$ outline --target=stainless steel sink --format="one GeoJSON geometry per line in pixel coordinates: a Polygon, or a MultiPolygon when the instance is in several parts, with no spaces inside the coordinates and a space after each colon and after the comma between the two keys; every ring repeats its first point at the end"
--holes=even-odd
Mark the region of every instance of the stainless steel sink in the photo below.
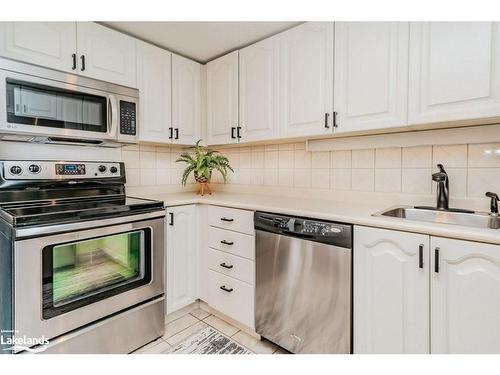
{"type": "Polygon", "coordinates": [[[393,207],[375,214],[372,216],[378,216],[391,217],[417,221],[458,225],[482,228],[498,229],[500,226],[500,222],[499,217],[483,212],[456,212],[443,210],[425,209],[407,206],[399,206],[397,207],[393,207]]]}

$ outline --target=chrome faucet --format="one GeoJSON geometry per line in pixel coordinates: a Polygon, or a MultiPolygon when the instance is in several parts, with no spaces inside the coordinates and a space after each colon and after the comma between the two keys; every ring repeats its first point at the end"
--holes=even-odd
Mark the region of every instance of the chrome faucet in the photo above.
{"type": "Polygon", "coordinates": [[[432,180],[438,183],[437,188],[437,204],[436,208],[440,210],[449,210],[449,179],[447,174],[442,164],[436,164],[440,171],[436,173],[432,174],[432,180]]]}
{"type": "Polygon", "coordinates": [[[498,211],[498,204],[499,198],[497,194],[492,192],[487,192],[485,195],[486,197],[491,198],[490,209],[490,214],[489,227],[493,229],[499,229],[500,227],[500,221],[498,211]]]}

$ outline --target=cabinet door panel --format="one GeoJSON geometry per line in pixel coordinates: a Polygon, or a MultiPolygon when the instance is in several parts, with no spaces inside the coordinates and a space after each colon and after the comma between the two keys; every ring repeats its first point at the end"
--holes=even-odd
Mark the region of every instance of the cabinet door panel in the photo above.
{"type": "Polygon", "coordinates": [[[281,133],[282,137],[328,134],[332,132],[331,120],[333,101],[333,23],[327,22],[308,22],[281,34],[282,59],[281,64],[282,69],[281,90],[281,133]],[[330,116],[329,128],[325,126],[325,112],[330,116]]]}
{"type": "Polygon", "coordinates": [[[79,55],[85,57],[85,68],[80,64],[78,74],[101,80],[131,87],[136,87],[136,39],[103,26],[90,22],[77,22],[77,46],[79,55]]]}
{"type": "Polygon", "coordinates": [[[337,119],[338,127],[334,132],[344,132],[403,126],[407,124],[407,100],[409,24],[405,22],[342,22],[335,24],[335,79],[334,108],[338,112],[337,119]]]}
{"type": "Polygon", "coordinates": [[[76,53],[76,22],[0,22],[0,55],[6,57],[67,72],[73,72],[72,65],[72,54],[76,53]]]}
{"type": "Polygon", "coordinates": [[[201,136],[201,65],[196,62],[174,54],[172,56],[172,126],[178,129],[178,139],[174,139],[174,143],[183,144],[194,144],[201,136]]]}
{"type": "Polygon", "coordinates": [[[167,210],[167,253],[165,269],[166,273],[165,281],[167,279],[166,288],[167,314],[171,313],[194,302],[198,297],[198,292],[197,288],[198,282],[198,245],[197,238],[198,228],[196,216],[196,205],[188,205],[169,208],[167,210]],[[173,216],[173,221],[171,221],[171,213],[173,216]],[[173,222],[173,226],[169,224],[173,222]]]}
{"type": "Polygon", "coordinates": [[[212,61],[207,64],[207,132],[209,144],[224,144],[237,142],[237,138],[232,136],[231,129],[238,127],[238,50],[229,54],[212,61]]]}
{"type": "Polygon", "coordinates": [[[500,246],[434,237],[431,237],[432,257],[431,298],[431,347],[433,353],[475,353],[482,354],[493,353],[500,354],[500,246]],[[439,248],[439,272],[434,272],[435,262],[434,253],[439,248]]]}
{"type": "Polygon", "coordinates": [[[171,53],[143,42],[137,42],[138,57],[137,62],[138,72],[137,77],[140,96],[140,127],[139,132],[140,140],[159,143],[171,143],[170,133],[171,121],[171,53]]]}
{"type": "Polygon", "coordinates": [[[500,116],[500,30],[498,22],[431,22],[427,23],[410,23],[409,120],[410,124],[483,118],[500,116]]]}
{"type": "Polygon", "coordinates": [[[424,235],[356,226],[354,232],[354,349],[354,353],[371,353],[375,354],[388,353],[429,353],[429,264],[428,259],[429,237],[424,235]],[[423,267],[419,269],[419,256],[420,246],[422,250],[423,267]]]}
{"type": "Polygon", "coordinates": [[[239,111],[240,125],[243,131],[240,141],[249,141],[273,139],[278,136],[279,130],[279,53],[280,49],[279,36],[275,36],[267,39],[243,49],[239,53],[239,111]]]}

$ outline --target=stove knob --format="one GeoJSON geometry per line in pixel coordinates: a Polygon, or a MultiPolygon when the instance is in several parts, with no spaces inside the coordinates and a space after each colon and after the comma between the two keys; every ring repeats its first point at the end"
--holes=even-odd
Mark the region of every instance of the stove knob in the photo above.
{"type": "Polygon", "coordinates": [[[41,169],[39,165],[33,164],[29,166],[28,169],[30,173],[35,174],[39,173],[41,169]]]}
{"type": "Polygon", "coordinates": [[[14,175],[18,175],[22,172],[22,168],[19,166],[12,166],[10,169],[10,173],[14,175]]]}
{"type": "Polygon", "coordinates": [[[111,167],[110,168],[110,172],[114,174],[117,173],[118,170],[117,167],[113,166],[111,167]]]}
{"type": "Polygon", "coordinates": [[[107,166],[101,165],[98,167],[98,171],[102,173],[106,172],[107,168],[105,167],[107,166]]]}

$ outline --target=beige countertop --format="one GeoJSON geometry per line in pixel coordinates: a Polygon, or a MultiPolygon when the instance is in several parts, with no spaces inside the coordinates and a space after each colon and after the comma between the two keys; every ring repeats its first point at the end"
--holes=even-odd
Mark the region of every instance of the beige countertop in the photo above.
{"type": "Polygon", "coordinates": [[[446,224],[440,224],[406,220],[398,218],[380,217],[371,216],[372,214],[390,207],[386,202],[376,202],[362,203],[356,202],[306,198],[295,196],[284,196],[265,194],[255,194],[217,191],[212,195],[201,197],[192,192],[155,193],[147,194],[131,194],[137,196],[164,201],[166,207],[190,204],[206,204],[258,211],[263,211],[321,219],[374,227],[426,234],[444,237],[500,244],[500,229],[485,229],[446,224]]]}

